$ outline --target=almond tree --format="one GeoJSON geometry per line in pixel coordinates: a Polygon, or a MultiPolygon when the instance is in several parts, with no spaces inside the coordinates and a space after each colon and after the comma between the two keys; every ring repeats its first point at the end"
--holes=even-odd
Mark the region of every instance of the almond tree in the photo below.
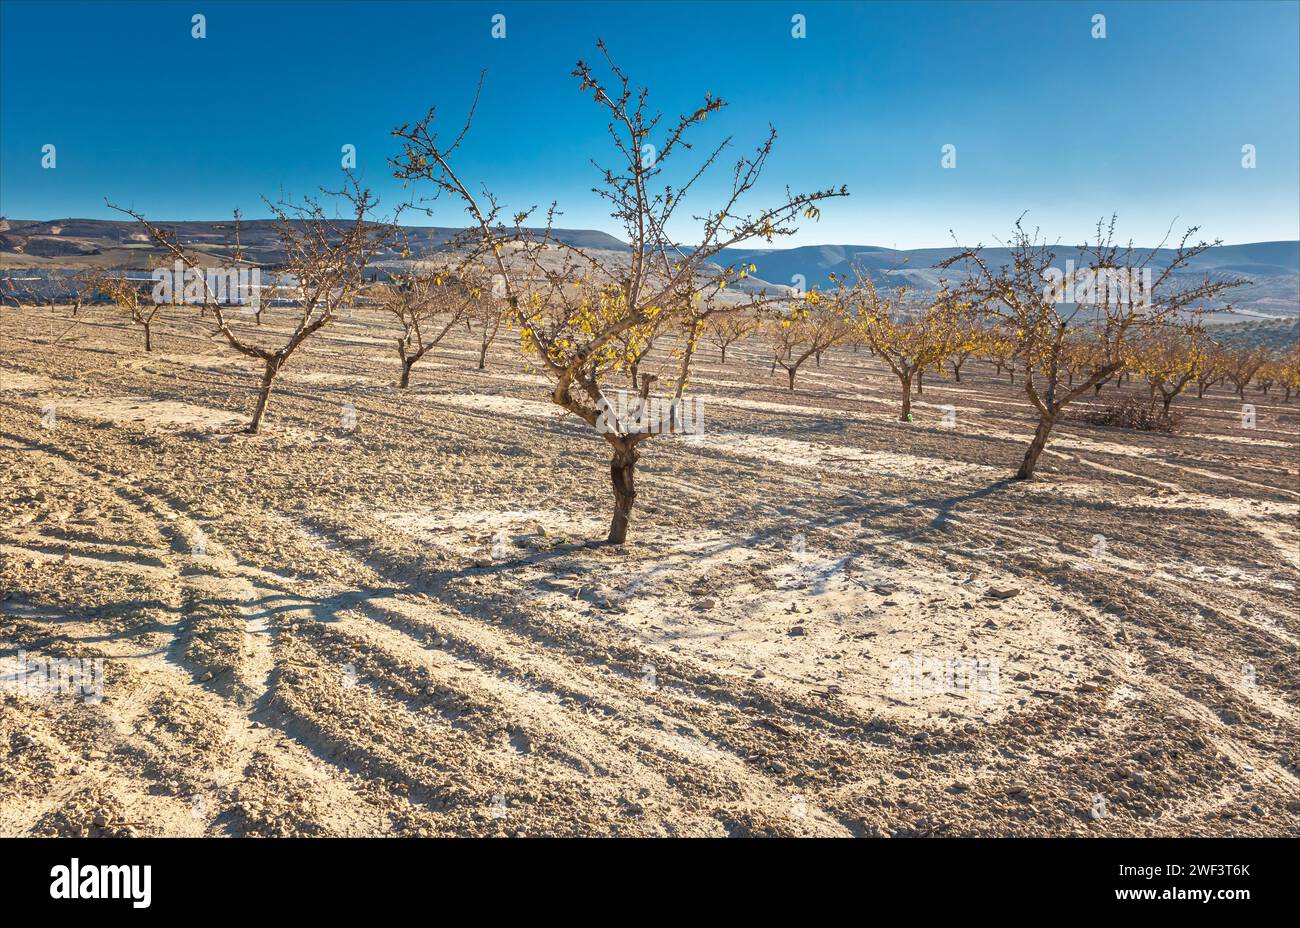
{"type": "Polygon", "coordinates": [[[1095,242],[1079,246],[1082,265],[1069,279],[1056,265],[1057,251],[1017,222],[1011,240],[1009,264],[994,269],[985,259],[981,246],[965,249],[939,263],[939,268],[963,267],[969,276],[964,288],[967,297],[1005,324],[1025,365],[1025,392],[1038,414],[1038,424],[1015,478],[1030,479],[1051,431],[1069,402],[1122,369],[1131,339],[1178,318],[1194,304],[1208,302],[1240,282],[1233,280],[1210,280],[1207,274],[1200,283],[1180,284],[1175,274],[1212,245],[1206,242],[1190,243],[1198,229],[1189,228],[1161,268],[1152,264],[1166,242],[1148,251],[1115,241],[1113,216],[1109,224],[1098,223],[1095,242]],[[1066,356],[1071,332],[1090,327],[1097,335],[1099,353],[1091,369],[1073,388],[1066,383],[1066,356]],[[1066,302],[1066,295],[1078,296],[1081,288],[1085,299],[1066,302]],[[1150,286],[1141,291],[1149,275],[1150,286]]]}
{"type": "Polygon", "coordinates": [[[147,353],[152,351],[151,331],[154,320],[163,304],[153,299],[151,282],[130,278],[127,271],[107,271],[96,276],[93,281],[93,288],[106,297],[121,310],[127,313],[133,323],[142,326],[144,333],[144,346],[147,353]]]}
{"type": "Polygon", "coordinates": [[[1228,353],[1223,346],[1212,340],[1206,339],[1203,348],[1203,355],[1195,376],[1197,387],[1197,399],[1203,398],[1206,390],[1211,385],[1221,383],[1226,375],[1228,367],[1228,353]]]}
{"type": "Polygon", "coordinates": [[[467,315],[470,322],[479,326],[479,353],[477,367],[480,371],[486,369],[486,357],[491,346],[496,340],[506,316],[506,306],[503,300],[497,299],[489,288],[480,287],[475,297],[468,306],[467,315]]]}
{"type": "Polygon", "coordinates": [[[399,388],[409,388],[412,367],[430,350],[440,344],[456,324],[466,317],[469,309],[480,297],[480,284],[451,276],[451,272],[421,270],[417,268],[395,275],[392,280],[372,288],[368,294],[383,311],[392,316],[402,329],[396,342],[401,368],[399,388]]]}
{"type": "Polygon", "coordinates": [[[12,303],[19,311],[27,309],[24,302],[24,291],[19,288],[15,279],[6,275],[3,279],[3,287],[0,293],[0,306],[7,302],[12,303]]]}
{"type": "Polygon", "coordinates": [[[1235,388],[1239,399],[1245,400],[1245,390],[1268,359],[1266,351],[1261,348],[1237,348],[1228,352],[1225,362],[1224,374],[1235,388]]]}
{"type": "Polygon", "coordinates": [[[638,376],[641,362],[652,349],[660,328],[661,316],[644,324],[629,327],[618,333],[614,338],[619,358],[628,371],[631,385],[634,390],[639,388],[638,376]]]}
{"type": "Polygon", "coordinates": [[[610,417],[603,387],[617,367],[617,338],[628,329],[649,324],[663,325],[692,311],[692,295],[710,287],[721,287],[739,276],[735,267],[716,262],[722,250],[759,238],[768,242],[793,232],[797,217],[817,218],[819,201],[848,193],[844,188],[788,196],[778,205],[743,213],[741,203],[756,185],[776,141],[774,129],[752,154],[738,159],[717,205],[695,214],[700,227],[692,233],[678,226],[680,205],[692,196],[700,178],[718,163],[731,140],[725,140],[671,181],[664,168],[677,165],[700,124],[726,107],[723,101],[708,94],[699,106],[667,126],[647,105],[648,91],[634,88],[600,42],[608,78],[580,60],[572,73],[607,118],[613,162],[597,166],[601,181],[595,192],[625,229],[627,253],[595,253],[557,240],[552,231],[556,208],[553,203],[540,230],[525,227],[534,210],[519,210],[506,223],[500,204],[487,189],[475,194],[452,161],[471,124],[474,110],[449,145],[438,140],[432,110],[417,123],[396,129],[403,151],[392,161],[397,178],[431,184],[435,193],[462,203],[503,287],[508,322],[519,330],[524,351],[536,360],[551,384],[550,400],[590,425],[611,446],[610,474],[614,503],[608,542],[624,543],[635,498],[634,476],[641,445],[654,433],[629,429],[617,416],[610,417]]]}
{"type": "Polygon", "coordinates": [[[735,311],[728,311],[715,316],[707,326],[707,333],[711,342],[720,349],[720,363],[725,366],[728,346],[746,337],[755,331],[756,323],[752,317],[735,311]]]}
{"type": "Polygon", "coordinates": [[[1279,359],[1271,352],[1266,352],[1265,361],[1260,367],[1256,375],[1256,386],[1258,391],[1266,396],[1277,378],[1277,363],[1279,359]]]}
{"type": "MultiPolygon", "coordinates": [[[[225,234],[225,246],[228,252],[226,266],[237,268],[244,266],[250,268],[254,265],[247,259],[247,250],[241,239],[240,213],[237,209],[234,214],[234,222],[230,224],[216,224],[215,228],[223,230],[225,234]]],[[[272,284],[266,284],[254,300],[250,301],[245,310],[253,315],[256,325],[262,326],[264,310],[280,297],[280,288],[272,284]]],[[[199,306],[200,317],[206,317],[206,306],[200,301],[199,306]]],[[[178,303],[182,302],[182,290],[177,288],[175,297],[178,303]]]]}
{"type": "MultiPolygon", "coordinates": [[[[4,275],[0,280],[0,307],[9,302],[21,311],[26,309],[25,302],[30,293],[25,287],[20,287],[19,282],[27,278],[16,278],[10,275],[4,275]]],[[[25,254],[31,239],[31,235],[15,230],[5,216],[0,215],[0,243],[16,254],[25,254]]]]}
{"type": "Polygon", "coordinates": [[[871,346],[874,353],[885,361],[900,383],[902,396],[899,421],[910,422],[911,390],[913,379],[919,377],[926,367],[937,367],[957,348],[973,347],[962,330],[969,317],[969,305],[958,300],[945,288],[930,300],[913,300],[907,287],[899,287],[889,295],[880,295],[867,275],[860,275],[858,284],[852,287],[844,286],[839,297],[846,304],[847,316],[871,346]]]}
{"type": "MultiPolygon", "coordinates": [[[[406,263],[404,271],[390,272],[390,280],[369,289],[368,296],[397,321],[403,333],[396,341],[401,367],[400,388],[409,388],[411,369],[430,350],[439,344],[461,320],[467,324],[482,307],[495,304],[488,294],[491,287],[481,250],[467,246],[462,237],[453,238],[451,249],[438,255],[428,251],[415,255],[403,231],[394,226],[391,235],[401,240],[399,253],[406,263]]],[[[484,356],[490,340],[485,336],[479,362],[480,369],[484,368],[484,356]]]]}
{"type": "Polygon", "coordinates": [[[843,340],[848,332],[839,304],[813,289],[804,295],[802,302],[792,304],[787,312],[776,315],[767,326],[772,338],[774,365],[780,365],[787,373],[789,391],[793,392],[797,373],[803,363],[843,340]]]}
{"type": "Polygon", "coordinates": [[[366,221],[377,202],[349,176],[343,189],[329,196],[347,205],[350,218],[342,222],[329,218],[319,198],[307,197],[299,204],[265,201],[274,218],[276,233],[285,257],[282,267],[297,283],[297,320],[285,342],[272,348],[250,341],[251,333],[235,329],[229,314],[208,282],[195,249],[180,244],[175,234],[153,223],[132,209],[108,205],[135,218],[167,253],[178,259],[199,289],[200,307],[213,313],[218,331],[235,351],[263,362],[263,373],[252,418],[244,431],[253,435],[259,431],[276,378],[287,361],[305,340],[335,320],[340,309],[351,304],[362,286],[363,270],[390,232],[389,226],[366,221]]]}
{"type": "MultiPolygon", "coordinates": [[[[720,318],[732,316],[754,320],[757,313],[767,308],[786,304],[788,300],[786,289],[769,298],[765,291],[755,294],[734,296],[738,291],[727,291],[727,285],[733,281],[729,276],[702,283],[696,290],[684,292],[679,301],[685,308],[681,316],[673,321],[676,332],[676,345],[669,355],[678,368],[672,397],[680,400],[689,378],[690,365],[701,340],[720,318]]],[[[753,264],[742,265],[732,269],[736,280],[744,280],[757,269],[753,264]]]]}
{"type": "Polygon", "coordinates": [[[1285,392],[1284,402],[1289,403],[1292,393],[1300,391],[1300,343],[1293,343],[1287,351],[1279,361],[1278,378],[1285,392]]]}
{"type": "Polygon", "coordinates": [[[72,318],[77,318],[80,311],[94,292],[95,272],[85,271],[57,270],[50,273],[49,282],[54,293],[67,293],[72,318]]]}
{"type": "MultiPolygon", "coordinates": [[[[1067,334],[1066,342],[1063,353],[1063,362],[1067,375],[1067,386],[1073,388],[1076,378],[1091,371],[1095,365],[1100,348],[1091,331],[1077,329],[1067,334]]],[[[1099,392],[1101,384],[1094,385],[1094,390],[1099,392]]]]}
{"type": "Polygon", "coordinates": [[[981,356],[995,367],[996,373],[1000,376],[1005,368],[1009,373],[1011,385],[1015,383],[1015,366],[1017,353],[1019,348],[1014,339],[1010,337],[1003,326],[997,324],[985,334],[981,348],[981,356]]]}
{"type": "Polygon", "coordinates": [[[1153,328],[1135,340],[1131,354],[1131,367],[1148,381],[1153,394],[1157,391],[1161,394],[1164,413],[1168,414],[1172,402],[1195,378],[1203,365],[1206,355],[1203,330],[1196,321],[1186,324],[1176,324],[1153,328]]]}
{"type": "Polygon", "coordinates": [[[985,330],[978,320],[967,320],[958,324],[955,339],[947,355],[947,363],[952,372],[956,383],[962,383],[961,370],[967,360],[982,350],[986,336],[985,330]]]}
{"type": "Polygon", "coordinates": [[[461,320],[463,313],[463,302],[453,301],[455,308],[443,316],[443,311],[448,308],[435,292],[438,284],[432,274],[412,274],[407,280],[381,285],[370,294],[383,310],[393,316],[401,327],[402,333],[396,340],[401,368],[399,388],[409,388],[411,369],[430,350],[442,341],[455,324],[461,320]]]}

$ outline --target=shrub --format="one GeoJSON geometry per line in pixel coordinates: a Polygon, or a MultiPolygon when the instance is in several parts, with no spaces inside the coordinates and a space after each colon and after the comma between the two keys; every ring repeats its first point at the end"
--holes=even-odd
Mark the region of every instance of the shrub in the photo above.
{"type": "Polygon", "coordinates": [[[1132,395],[1127,395],[1118,401],[1096,408],[1081,410],[1069,417],[1076,421],[1094,425],[1111,426],[1145,431],[1174,432],[1181,419],[1181,415],[1163,410],[1155,401],[1145,402],[1132,395]]]}

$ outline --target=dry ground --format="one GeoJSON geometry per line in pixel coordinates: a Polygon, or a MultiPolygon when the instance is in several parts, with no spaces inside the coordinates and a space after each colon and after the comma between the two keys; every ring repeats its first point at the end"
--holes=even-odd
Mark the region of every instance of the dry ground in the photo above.
{"type": "Polygon", "coordinates": [[[165,323],[147,356],[138,331],[98,309],[71,330],[65,311],[2,309],[0,318],[0,661],[25,654],[105,658],[104,701],[0,692],[0,834],[283,835],[1279,835],[1300,833],[1298,457],[1299,406],[1257,396],[1258,428],[1245,431],[1230,393],[1177,401],[1188,417],[1172,437],[1068,425],[1052,441],[1038,480],[1007,483],[1032,428],[1023,394],[974,361],[959,384],[930,379],[910,425],[892,421],[897,387],[867,355],[836,350],[787,393],[756,342],[732,347],[726,367],[705,347],[692,388],[705,397],[705,436],[652,439],[645,448],[629,547],[600,546],[611,508],[605,444],[577,422],[561,418],[504,333],[485,372],[474,371],[469,335],[434,351],[400,392],[391,335],[360,316],[328,329],[289,362],[260,437],[234,433],[252,408],[255,371],[195,323],[165,323]],[[989,669],[947,680],[934,667],[989,669]],[[941,405],[955,406],[956,427],[943,428],[941,405]]]}

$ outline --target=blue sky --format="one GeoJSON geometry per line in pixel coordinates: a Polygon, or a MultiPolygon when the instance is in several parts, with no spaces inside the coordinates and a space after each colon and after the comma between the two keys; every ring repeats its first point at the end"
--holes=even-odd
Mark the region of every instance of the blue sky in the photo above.
{"type": "MultiPolygon", "coordinates": [[[[264,216],[260,195],[301,194],[337,182],[341,145],[356,145],[360,173],[390,207],[404,195],[386,164],[395,147],[390,131],[437,104],[449,130],[462,119],[481,69],[488,69],[478,117],[458,162],[467,178],[486,183],[512,208],[559,200],[563,226],[618,230],[590,189],[597,177],[589,159],[609,154],[602,115],[569,74],[577,58],[595,59],[598,36],[667,118],[689,109],[709,90],[732,103],[699,137],[700,149],[730,133],[739,151],[759,142],[770,122],[779,131],[776,152],[750,205],[757,209],[785,191],[848,184],[852,197],[834,202],[786,244],[847,243],[919,247],[1002,237],[1021,212],[1055,238],[1080,241],[1102,215],[1119,212],[1121,232],[1145,243],[1160,237],[1173,219],[1231,243],[1300,238],[1300,4],[1290,2],[1179,3],[1066,2],[845,4],[810,2],[520,3],[324,2],[244,3],[201,0],[110,3],[4,0],[0,4],[0,211],[17,218],[108,217],[105,196],[159,219],[264,216]],[[207,16],[207,39],[191,39],[191,14],[207,16]],[[791,38],[791,15],[807,16],[807,39],[791,38]],[[57,168],[41,169],[41,146],[57,145],[57,168]],[[506,39],[491,38],[491,15],[506,15],[506,39]],[[1107,38],[1092,39],[1092,15],[1105,13],[1107,38]],[[944,144],[956,145],[957,168],[939,166],[944,144]],[[1257,168],[1242,169],[1241,148],[1256,145],[1257,168]]],[[[459,226],[462,215],[448,204],[431,221],[459,226]]],[[[693,202],[700,211],[717,205],[706,186],[693,202]]],[[[691,225],[673,231],[690,241],[691,225]]]]}

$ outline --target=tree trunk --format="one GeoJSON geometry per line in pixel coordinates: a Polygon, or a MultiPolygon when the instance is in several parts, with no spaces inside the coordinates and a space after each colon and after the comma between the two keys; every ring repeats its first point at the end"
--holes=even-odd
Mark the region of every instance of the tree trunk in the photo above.
{"type": "Polygon", "coordinates": [[[721,355],[720,364],[725,365],[726,361],[727,346],[723,345],[721,348],[721,355]]]}
{"type": "Polygon", "coordinates": [[[917,373],[916,386],[917,386],[916,393],[920,396],[923,392],[923,370],[919,370],[917,373]]]}
{"type": "Polygon", "coordinates": [[[151,335],[151,323],[143,323],[143,325],[145,336],[145,352],[151,352],[152,348],[151,335]]]}
{"type": "Polygon", "coordinates": [[[1163,395],[1162,399],[1163,403],[1163,409],[1166,416],[1169,414],[1171,404],[1174,398],[1174,395],[1163,395]]]}
{"type": "Polygon", "coordinates": [[[250,434],[258,434],[261,422],[266,410],[280,362],[276,360],[266,360],[264,372],[254,413],[249,425],[245,431],[250,434]]]}
{"type": "Polygon", "coordinates": [[[1054,422],[1054,418],[1044,418],[1040,416],[1040,420],[1033,439],[1030,444],[1020,467],[1016,475],[1016,479],[1028,479],[1032,477],[1039,458],[1044,448],[1050,431],[1054,422]]]}
{"type": "Polygon", "coordinates": [[[796,373],[797,369],[795,368],[787,368],[788,378],[788,388],[790,392],[794,391],[796,373]]]}
{"type": "Polygon", "coordinates": [[[402,372],[399,384],[399,388],[409,388],[410,374],[415,360],[413,359],[403,359],[402,364],[402,372]]]}
{"type": "Polygon", "coordinates": [[[955,382],[961,383],[961,377],[960,372],[962,364],[955,364],[951,365],[954,373],[955,382]]]}
{"type": "Polygon", "coordinates": [[[910,422],[911,390],[911,377],[902,378],[902,403],[899,420],[903,422],[910,422]]]}
{"type": "Polygon", "coordinates": [[[485,363],[486,355],[489,345],[489,339],[488,332],[485,327],[485,333],[481,345],[478,361],[478,370],[485,370],[485,363]]]}
{"type": "Polygon", "coordinates": [[[607,539],[608,543],[621,545],[625,542],[635,498],[634,473],[638,455],[634,448],[626,453],[616,448],[611,463],[610,471],[614,497],[614,510],[610,529],[607,539]]]}

